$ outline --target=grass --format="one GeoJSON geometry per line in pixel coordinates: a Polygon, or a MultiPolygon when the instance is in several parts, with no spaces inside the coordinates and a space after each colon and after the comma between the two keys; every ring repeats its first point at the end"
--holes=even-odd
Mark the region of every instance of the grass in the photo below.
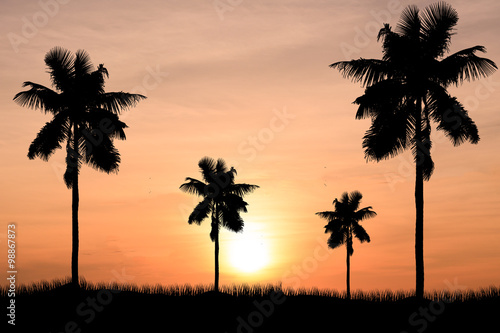
{"type": "MultiPolygon", "coordinates": [[[[81,279],[81,288],[77,291],[68,287],[70,279],[60,279],[16,286],[16,328],[24,332],[80,333],[87,332],[216,332],[224,333],[293,332],[364,332],[369,331],[400,332],[443,332],[488,331],[489,325],[496,325],[500,306],[500,288],[493,286],[486,288],[451,291],[441,290],[427,292],[425,302],[417,303],[413,297],[414,291],[373,290],[369,291],[356,290],[351,293],[351,301],[345,300],[345,293],[332,289],[306,288],[284,288],[279,284],[237,284],[220,286],[221,296],[216,296],[211,291],[213,285],[163,285],[159,284],[149,285],[106,283],[92,283],[81,279]]],[[[8,303],[8,288],[2,285],[0,293],[3,305],[8,303]]]]}
{"type": "MultiPolygon", "coordinates": [[[[132,284],[105,283],[101,282],[94,283],[82,279],[80,285],[83,290],[91,292],[106,289],[142,294],[172,296],[198,296],[213,290],[213,284],[199,284],[195,285],[185,284],[164,285],[160,284],[146,284],[142,285],[132,284]]],[[[335,289],[303,288],[296,289],[292,288],[282,288],[281,284],[234,284],[220,286],[220,292],[237,297],[263,297],[275,292],[281,292],[286,296],[311,296],[344,299],[346,294],[335,289]]],[[[444,300],[452,300],[458,302],[478,301],[488,299],[500,298],[500,287],[491,286],[486,288],[459,290],[452,291],[446,290],[435,290],[426,292],[424,297],[429,300],[437,301],[444,300]]],[[[351,300],[375,302],[392,302],[406,299],[414,295],[414,291],[400,290],[395,291],[389,290],[376,290],[368,291],[356,290],[351,292],[351,300]]],[[[49,280],[44,280],[29,284],[21,284],[16,286],[16,295],[29,295],[47,292],[70,284],[71,278],[49,280]]],[[[0,286],[0,297],[7,297],[8,286],[0,286]]]]}

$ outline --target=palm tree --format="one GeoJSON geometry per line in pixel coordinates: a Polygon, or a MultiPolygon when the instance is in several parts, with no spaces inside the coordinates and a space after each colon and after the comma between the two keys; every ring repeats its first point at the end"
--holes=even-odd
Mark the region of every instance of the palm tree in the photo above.
{"type": "Polygon", "coordinates": [[[363,195],[359,191],[355,191],[350,193],[344,192],[340,200],[336,199],[332,202],[335,207],[335,211],[327,211],[315,213],[329,222],[325,227],[325,233],[331,233],[327,243],[330,248],[334,249],[341,245],[345,244],[347,251],[346,266],[347,264],[346,283],[346,291],[347,299],[350,299],[350,258],[353,254],[353,236],[359,239],[361,243],[365,242],[370,242],[370,238],[365,229],[358,222],[373,217],[377,214],[371,210],[371,206],[363,208],[358,210],[363,195]]]}
{"type": "Polygon", "coordinates": [[[180,186],[180,189],[185,192],[203,197],[203,199],[195,208],[188,218],[188,223],[200,225],[203,220],[210,216],[211,220],[211,227],[210,238],[215,244],[215,272],[214,291],[219,292],[219,230],[222,227],[235,232],[239,232],[243,230],[244,222],[239,214],[247,211],[246,207],[248,203],[243,200],[244,195],[253,191],[260,186],[245,184],[234,184],[234,178],[237,172],[234,168],[228,169],[223,159],[214,160],[208,157],[204,157],[199,161],[198,165],[202,174],[204,182],[199,180],[187,177],[186,182],[180,186]]]}
{"type": "Polygon", "coordinates": [[[45,60],[54,90],[33,82],[24,82],[23,86],[31,89],[15,94],[14,100],[20,105],[50,113],[54,117],[43,126],[29,147],[28,159],[39,157],[46,161],[65,141],[66,147],[66,170],[64,176],[64,181],[67,187],[72,190],[72,257],[71,261],[72,285],[79,286],[78,263],[79,240],[78,223],[79,192],[78,175],[83,162],[98,170],[108,173],[117,172],[120,161],[120,155],[113,143],[113,139],[126,140],[124,129],[128,126],[119,120],[120,111],[136,105],[145,96],[120,92],[104,92],[104,76],[109,77],[108,72],[102,64],[95,70],[86,51],[78,50],[74,55],[69,51],[56,46],[46,54],[45,60]]]}
{"type": "Polygon", "coordinates": [[[459,51],[446,57],[458,18],[457,12],[449,5],[443,2],[428,6],[422,13],[416,6],[409,6],[404,10],[395,31],[386,23],[378,35],[378,40],[382,40],[383,54],[382,59],[362,59],[332,63],[330,67],[338,69],[344,76],[361,83],[366,88],[364,94],[356,99],[354,103],[359,105],[355,119],[372,118],[372,124],[362,140],[366,159],[378,161],[392,157],[407,149],[412,151],[416,168],[415,196],[416,214],[415,245],[416,277],[416,299],[423,299],[424,285],[423,240],[423,180],[428,181],[434,169],[434,164],[430,156],[431,142],[431,120],[437,123],[437,129],[442,130],[456,147],[466,141],[474,144],[478,143],[479,137],[477,127],[460,102],[449,94],[447,88],[452,84],[457,86],[465,80],[470,81],[491,75],[497,68],[493,61],[476,56],[476,52],[485,52],[484,46],[476,46],[459,51]]]}

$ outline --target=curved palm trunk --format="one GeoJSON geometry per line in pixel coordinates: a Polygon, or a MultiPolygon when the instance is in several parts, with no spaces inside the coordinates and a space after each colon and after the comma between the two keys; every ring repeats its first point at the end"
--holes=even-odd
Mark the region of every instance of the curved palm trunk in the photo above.
{"type": "Polygon", "coordinates": [[[416,214],[415,237],[415,251],[416,273],[416,298],[422,301],[424,292],[424,269],[423,246],[423,211],[424,207],[423,188],[423,162],[425,158],[425,153],[419,152],[420,148],[417,142],[422,142],[421,135],[421,110],[422,112],[421,98],[417,99],[416,118],[416,127],[415,131],[417,148],[417,154],[421,153],[421,158],[419,162],[417,159],[416,166],[415,197],[416,214]]]}
{"type": "MultiPolygon", "coordinates": [[[[75,165],[76,170],[73,175],[72,196],[72,260],[71,264],[72,276],[72,283],[75,287],[79,285],[78,259],[79,247],[79,233],[78,216],[79,200],[78,177],[78,160],[77,160],[75,165]]],[[[75,154],[75,158],[78,159],[78,153],[77,151],[78,143],[77,126],[75,122],[74,127],[74,143],[75,151],[72,153],[75,154]]]]}

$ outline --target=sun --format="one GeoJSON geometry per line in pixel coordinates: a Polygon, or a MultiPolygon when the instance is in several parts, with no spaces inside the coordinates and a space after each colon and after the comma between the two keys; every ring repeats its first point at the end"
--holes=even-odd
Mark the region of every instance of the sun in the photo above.
{"type": "Polygon", "coordinates": [[[269,264],[270,259],[268,247],[266,242],[262,237],[255,233],[248,233],[239,235],[231,240],[229,246],[229,259],[232,266],[242,272],[249,273],[253,273],[257,272],[269,264]]]}

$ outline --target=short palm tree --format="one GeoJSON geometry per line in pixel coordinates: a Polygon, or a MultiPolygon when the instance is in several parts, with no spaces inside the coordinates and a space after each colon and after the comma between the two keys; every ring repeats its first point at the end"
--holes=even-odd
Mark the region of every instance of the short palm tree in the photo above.
{"type": "Polygon", "coordinates": [[[459,51],[446,57],[458,18],[457,12],[449,5],[443,2],[428,6],[422,13],[416,6],[409,6],[405,9],[395,31],[387,23],[380,31],[377,39],[382,40],[383,59],[362,59],[337,62],[330,65],[340,71],[344,77],[350,77],[353,81],[360,82],[366,87],[364,95],[356,99],[354,103],[360,105],[356,114],[357,119],[372,118],[372,125],[363,138],[366,159],[378,161],[392,157],[407,149],[412,151],[416,168],[415,197],[416,213],[415,246],[416,278],[416,297],[422,300],[424,289],[423,228],[423,180],[429,180],[434,169],[434,164],[431,158],[431,121],[437,122],[437,130],[442,130],[455,146],[467,141],[474,144],[478,143],[479,137],[477,127],[460,102],[449,94],[447,88],[451,85],[457,85],[465,80],[474,80],[492,74],[497,68],[494,62],[485,58],[477,57],[476,52],[485,52],[484,46],[476,46],[459,51]]]}
{"type": "Polygon", "coordinates": [[[37,157],[47,161],[53,153],[65,143],[66,149],[66,170],[64,176],[65,185],[72,190],[72,257],[71,261],[72,285],[79,286],[78,263],[79,239],[78,224],[79,191],[78,184],[78,175],[83,162],[96,169],[107,173],[118,172],[120,155],[113,143],[113,139],[126,140],[124,129],[128,126],[119,119],[120,111],[133,106],[145,96],[120,92],[104,92],[104,78],[109,76],[106,68],[100,65],[95,70],[86,51],[78,50],[74,55],[69,51],[56,46],[46,54],[45,61],[55,90],[33,82],[24,82],[23,86],[31,88],[15,95],[14,100],[20,105],[50,113],[54,117],[44,125],[29,147],[28,158],[33,159],[37,157]]]}
{"type": "Polygon", "coordinates": [[[334,211],[327,211],[315,213],[329,222],[325,227],[325,233],[331,233],[327,242],[329,247],[333,249],[345,244],[347,251],[346,263],[347,267],[346,280],[346,291],[347,299],[351,298],[350,289],[350,258],[353,254],[353,237],[357,238],[360,242],[370,242],[370,238],[367,232],[359,223],[363,220],[374,217],[376,215],[371,206],[360,209],[359,208],[362,197],[362,193],[355,191],[350,193],[344,192],[339,200],[336,198],[333,202],[335,209],[334,211]]]}
{"type": "Polygon", "coordinates": [[[194,223],[200,225],[205,218],[211,217],[211,227],[210,238],[215,244],[215,250],[214,254],[215,262],[215,272],[214,291],[219,292],[219,231],[222,227],[235,232],[239,232],[243,230],[244,222],[239,214],[242,212],[247,212],[247,203],[243,199],[244,195],[253,191],[260,186],[247,184],[235,184],[234,179],[236,171],[232,166],[229,170],[223,159],[214,160],[208,157],[203,157],[198,164],[204,181],[191,178],[186,178],[187,182],[181,185],[180,189],[188,193],[197,195],[202,197],[203,199],[195,208],[188,218],[188,224],[194,223]]]}

